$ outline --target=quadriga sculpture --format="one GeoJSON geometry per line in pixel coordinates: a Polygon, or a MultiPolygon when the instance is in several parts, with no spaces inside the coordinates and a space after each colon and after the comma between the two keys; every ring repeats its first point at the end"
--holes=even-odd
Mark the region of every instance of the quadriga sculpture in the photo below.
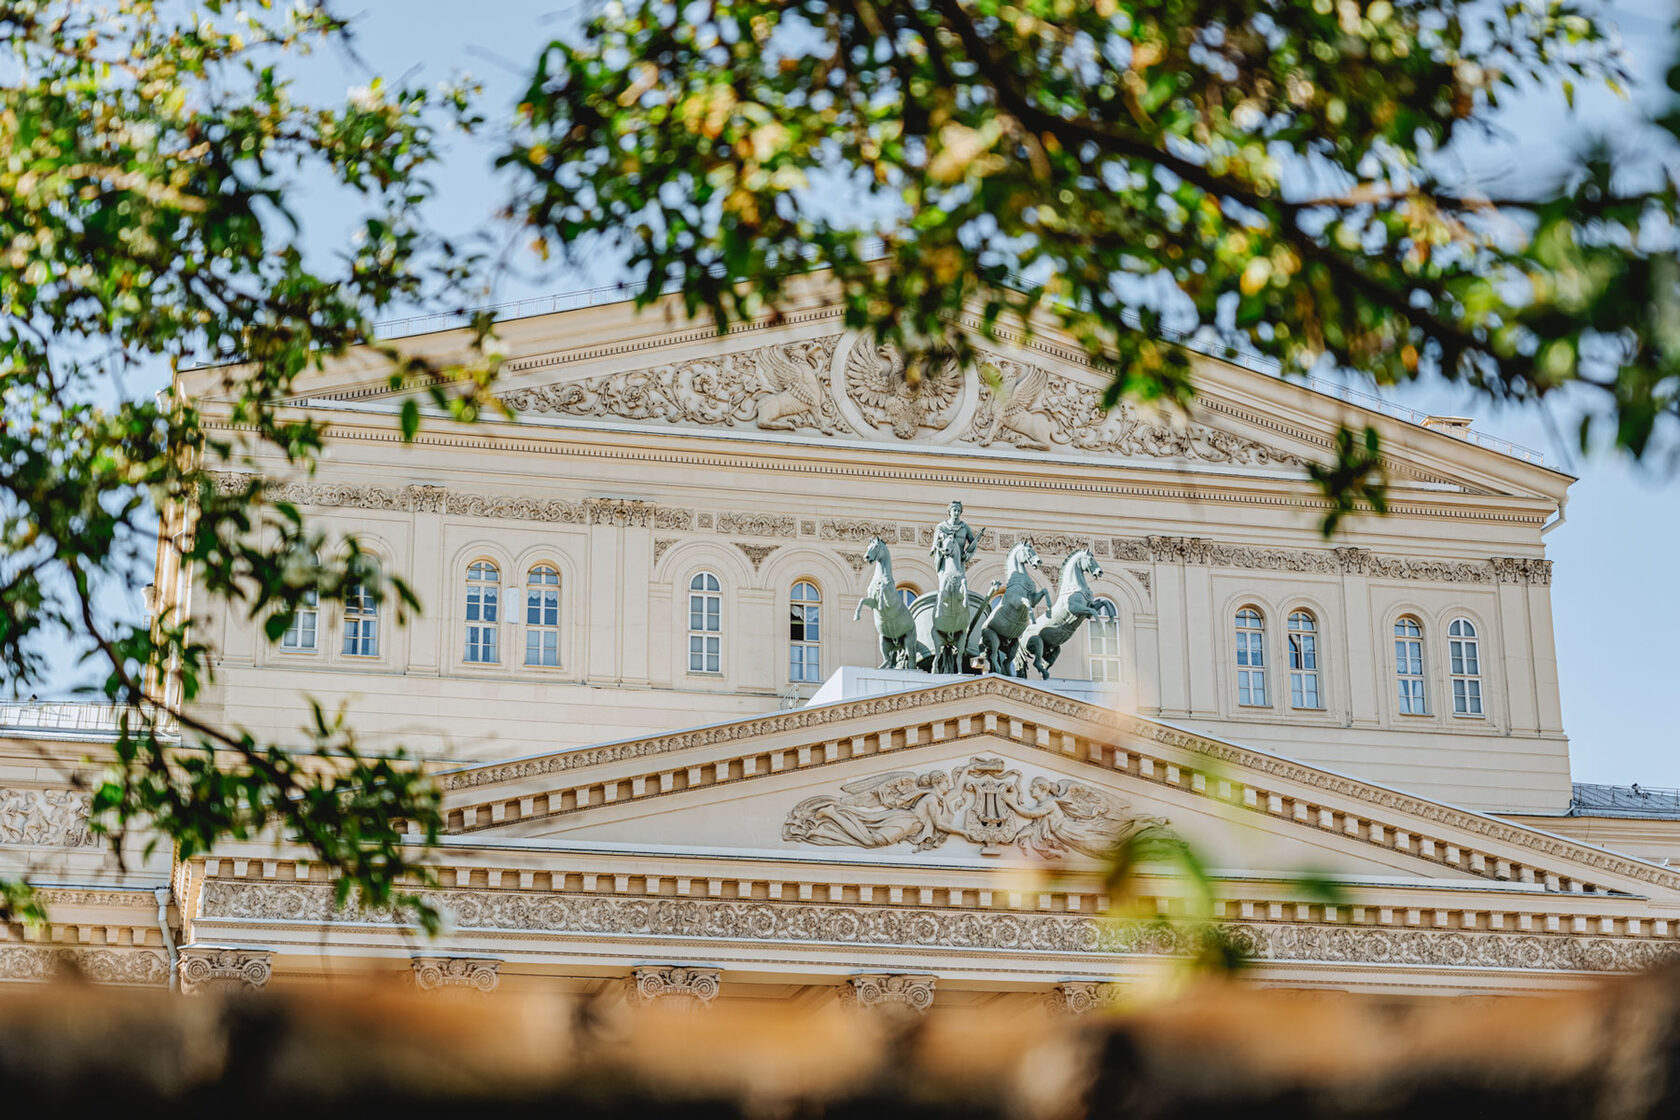
{"type": "Polygon", "coordinates": [[[1046,680],[1062,648],[1085,619],[1104,613],[1113,618],[1113,604],[1093,597],[1086,576],[1102,577],[1102,570],[1089,549],[1082,548],[1071,554],[1063,564],[1059,585],[1059,595],[1049,613],[1031,622],[1022,636],[1017,657],[1018,676],[1026,677],[1029,664],[1046,680]]]}
{"type": "Polygon", "coordinates": [[[875,571],[865,595],[854,612],[854,621],[860,620],[863,608],[868,607],[873,611],[882,659],[881,669],[914,669],[916,661],[916,642],[913,616],[897,592],[889,550],[880,537],[873,537],[864,554],[865,562],[875,564],[875,571]]]}
{"type": "Polygon", "coordinates": [[[932,620],[933,640],[933,657],[932,672],[939,674],[959,674],[965,671],[969,630],[972,619],[967,582],[962,561],[955,550],[959,547],[950,537],[942,537],[935,542],[934,552],[938,565],[939,588],[932,620]]]}

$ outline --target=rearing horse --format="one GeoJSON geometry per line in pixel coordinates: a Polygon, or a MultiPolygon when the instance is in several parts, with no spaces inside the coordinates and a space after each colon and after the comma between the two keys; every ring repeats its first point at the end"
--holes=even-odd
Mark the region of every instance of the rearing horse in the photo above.
{"type": "Polygon", "coordinates": [[[934,645],[932,671],[937,674],[956,674],[963,673],[971,618],[966,577],[961,561],[954,549],[953,539],[946,537],[936,543],[934,551],[939,567],[939,589],[932,619],[934,645]]]}
{"type": "Polygon", "coordinates": [[[1079,549],[1068,557],[1061,570],[1058,598],[1049,612],[1030,623],[1022,637],[1018,657],[1020,676],[1026,677],[1029,662],[1047,680],[1063,645],[1070,639],[1084,620],[1105,612],[1113,618],[1113,605],[1092,595],[1086,576],[1101,577],[1102,571],[1089,549],[1079,549]]]}
{"type": "Polygon", "coordinates": [[[889,549],[879,537],[873,537],[865,553],[864,561],[875,565],[875,573],[870,582],[866,594],[854,612],[854,621],[860,620],[862,609],[869,606],[875,613],[875,621],[882,658],[881,669],[913,669],[915,665],[915,637],[913,616],[898,594],[893,574],[889,549]]]}
{"type": "Polygon", "coordinates": [[[977,629],[988,656],[990,671],[1025,676],[1024,664],[1017,671],[1012,668],[1022,634],[1032,621],[1034,607],[1050,598],[1049,592],[1036,584],[1029,570],[1042,567],[1040,558],[1030,540],[1024,538],[1010,550],[1006,560],[1006,582],[1001,596],[997,598],[977,629]]]}

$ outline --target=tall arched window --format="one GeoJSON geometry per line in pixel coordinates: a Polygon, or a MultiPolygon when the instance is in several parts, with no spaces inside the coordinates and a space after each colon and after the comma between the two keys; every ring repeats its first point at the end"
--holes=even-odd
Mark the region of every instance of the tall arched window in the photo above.
{"type": "Polygon", "coordinates": [[[1293,611],[1288,618],[1288,642],[1291,706],[1298,709],[1321,709],[1323,705],[1321,701],[1318,638],[1315,616],[1306,611],[1293,611]]]}
{"type": "Polygon", "coordinates": [[[1407,616],[1397,620],[1394,627],[1395,666],[1400,714],[1427,714],[1425,686],[1424,681],[1422,627],[1415,618],[1407,616]]]}
{"type": "Polygon", "coordinates": [[[907,584],[901,584],[897,586],[896,591],[903,604],[907,609],[914,603],[915,599],[919,597],[920,593],[913,585],[907,584]]]}
{"type": "Polygon", "coordinates": [[[1483,711],[1479,665],[1479,643],[1475,626],[1469,619],[1457,618],[1449,625],[1449,662],[1454,714],[1460,716],[1482,716],[1483,711]]]}
{"type": "Polygon", "coordinates": [[[1108,609],[1089,618],[1086,624],[1089,636],[1089,677],[1093,682],[1120,682],[1121,654],[1118,612],[1111,600],[1098,600],[1108,603],[1108,609]]]}
{"type": "Polygon", "coordinates": [[[366,657],[378,657],[378,603],[366,584],[358,582],[347,587],[344,597],[343,655],[366,657]]]}
{"type": "Polygon", "coordinates": [[[499,623],[499,570],[496,565],[487,561],[475,561],[469,565],[466,582],[466,636],[464,660],[470,663],[496,663],[499,659],[498,641],[499,623]]]}
{"type": "Polygon", "coordinates": [[[819,590],[812,582],[800,581],[794,584],[790,594],[790,682],[817,682],[822,680],[820,649],[820,613],[821,595],[819,590]]]}
{"type": "Polygon", "coordinates": [[[700,572],[691,579],[689,602],[689,670],[696,673],[721,673],[721,586],[716,576],[709,572],[700,572]]]}
{"type": "Polygon", "coordinates": [[[1264,646],[1264,618],[1254,607],[1244,607],[1236,613],[1235,624],[1238,703],[1245,706],[1268,706],[1264,646]]]}
{"type": "Polygon", "coordinates": [[[528,571],[526,593],[525,646],[525,664],[529,666],[558,666],[559,610],[559,572],[552,566],[544,564],[534,566],[528,571]]]}
{"type": "MultiPolygon", "coordinates": [[[[317,650],[319,603],[317,590],[311,586],[305,590],[300,598],[290,623],[282,635],[280,645],[283,650],[294,652],[311,652],[317,650]]],[[[319,556],[300,549],[292,558],[307,565],[312,575],[319,569],[319,556]]]]}

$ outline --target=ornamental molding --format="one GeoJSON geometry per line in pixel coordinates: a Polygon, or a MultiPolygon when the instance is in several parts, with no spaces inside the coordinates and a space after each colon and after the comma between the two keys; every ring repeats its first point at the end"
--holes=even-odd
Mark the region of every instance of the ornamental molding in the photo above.
{"type": "MultiPolygon", "coordinates": [[[[1358,803],[1364,816],[1372,809],[1384,809],[1521,849],[1525,854],[1543,855],[1680,891],[1680,869],[1671,869],[1353,779],[1123,713],[1097,707],[1002,677],[988,676],[813,708],[795,709],[758,718],[608,746],[582,749],[511,763],[486,765],[439,776],[446,792],[546,776],[611,763],[654,758],[675,753],[799,731],[823,732],[834,724],[906,714],[937,704],[1003,699],[1053,715],[1099,727],[1108,735],[1118,734],[1159,744],[1232,767],[1337,795],[1358,803]]],[[[830,737],[821,732],[810,737],[819,740],[830,737]]]]}
{"type": "MultiPolygon", "coordinates": [[[[534,891],[426,890],[420,897],[448,914],[455,931],[621,938],[633,943],[675,938],[691,943],[732,942],[759,949],[768,942],[868,950],[1008,952],[1091,959],[1189,956],[1205,945],[1206,927],[1193,923],[1116,921],[1101,915],[951,908],[655,897],[644,898],[534,891]]],[[[1322,963],[1470,969],[1511,969],[1587,973],[1634,973],[1680,957],[1680,944],[1668,939],[1355,924],[1339,922],[1230,921],[1217,923],[1222,936],[1249,960],[1265,963],[1322,963]]],[[[338,909],[331,883],[270,883],[212,879],[201,894],[201,920],[239,920],[313,926],[394,921],[391,911],[356,912],[338,909]]]]}
{"type": "Polygon", "coordinates": [[[1084,981],[1067,981],[1055,986],[1046,996],[1046,1008],[1054,1013],[1076,1015],[1082,1015],[1098,1010],[1114,1010],[1123,1004],[1124,985],[1114,982],[1084,981]]]}
{"type": "Polygon", "coordinates": [[[154,950],[137,950],[66,948],[22,945],[0,946],[0,981],[44,981],[72,977],[99,984],[164,987],[168,982],[169,964],[163,952],[154,950]]]}
{"type": "Polygon", "coordinates": [[[102,841],[90,830],[91,795],[70,789],[36,789],[11,787],[0,789],[0,845],[15,846],[84,848],[98,846],[102,841]]]}
{"type": "Polygon", "coordinates": [[[934,1003],[936,977],[930,975],[910,974],[866,974],[851,977],[840,991],[841,1002],[860,1009],[878,1009],[917,1015],[924,1015],[934,1003]]]}
{"type": "Polygon", "coordinates": [[[1108,855],[1123,838],[1167,822],[1158,818],[1129,814],[1127,803],[1083,782],[1039,776],[1028,778],[996,756],[977,756],[950,770],[884,772],[844,783],[837,794],[821,794],[803,800],[790,811],[781,829],[784,841],[818,845],[881,848],[907,843],[920,852],[938,847],[953,836],[981,846],[982,854],[997,855],[1013,845],[1023,855],[1060,859],[1071,851],[1098,858],[1108,855]]]}
{"type": "Polygon", "coordinates": [[[267,985],[272,973],[272,951],[188,945],[180,949],[179,979],[182,991],[187,994],[228,993],[259,990],[267,985]]]}
{"type": "Polygon", "coordinates": [[[494,959],[450,957],[418,957],[412,959],[412,984],[419,991],[460,990],[488,994],[498,987],[501,962],[494,959]]]}
{"type": "Polygon", "coordinates": [[[667,1005],[707,1006],[717,997],[720,987],[720,970],[713,968],[700,968],[681,966],[645,966],[634,968],[628,981],[629,995],[633,1002],[643,1005],[656,1003],[667,1005]]]}
{"type": "Polygon", "coordinates": [[[732,543],[751,561],[754,570],[757,571],[765,560],[781,546],[777,545],[760,545],[737,541],[732,543]]]}

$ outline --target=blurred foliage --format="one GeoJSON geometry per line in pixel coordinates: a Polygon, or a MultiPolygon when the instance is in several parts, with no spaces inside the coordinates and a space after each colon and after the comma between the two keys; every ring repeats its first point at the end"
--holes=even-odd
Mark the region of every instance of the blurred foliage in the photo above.
{"type": "MultiPolygon", "coordinates": [[[[1636,185],[1602,152],[1586,152],[1552,183],[1526,176],[1511,197],[1490,197],[1460,174],[1447,146],[1486,135],[1503,98],[1561,93],[1572,106],[1578,82],[1622,88],[1625,78],[1608,28],[1571,0],[1166,0],[624,0],[599,6],[583,31],[548,46],[526,96],[522,140],[503,160],[522,174],[526,219],[541,242],[583,256],[613,245],[649,283],[644,301],[675,285],[692,313],[709,312],[721,325],[772,312],[797,274],[831,267],[844,292],[846,322],[913,350],[972,345],[948,328],[960,319],[990,338],[1047,321],[1070,333],[1113,379],[1110,395],[1184,403],[1193,396],[1192,370],[1172,331],[1223,351],[1273,357],[1287,375],[1340,367],[1392,386],[1434,371],[1494,399],[1536,403],[1570,385],[1587,387],[1582,443],[1603,432],[1635,456],[1680,412],[1680,341],[1674,245],[1675,184],[1659,165],[1636,185]]],[[[1386,478],[1373,432],[1346,433],[1314,477],[1326,497],[1325,533],[1353,509],[1380,509],[1386,478]]],[[[1657,123],[1673,134],[1680,112],[1657,123]]]]}
{"type": "MultiPolygon", "coordinates": [[[[340,873],[343,894],[387,903],[420,851],[400,841],[399,820],[430,841],[440,829],[436,788],[401,757],[368,757],[341,720],[318,710],[295,742],[269,742],[197,719],[188,707],[212,675],[212,653],[179,608],[192,598],[225,600],[280,635],[302,607],[335,602],[361,586],[400,615],[418,605],[407,587],[346,540],[328,540],[289,507],[262,502],[262,482],[217,485],[260,446],[306,475],[322,450],[322,427],[281,407],[301,377],[370,337],[380,310],[459,296],[481,263],[471,251],[440,241],[420,219],[444,129],[477,127],[472,87],[406,88],[373,80],[337,105],[300,101],[283,73],[292,60],[325,46],[349,51],[346,25],[317,3],[0,0],[0,443],[0,667],[14,696],[49,690],[47,647],[81,649],[99,666],[105,697],[126,709],[114,768],[94,794],[94,826],[119,837],[133,823],[188,858],[219,840],[277,829],[340,873]],[[323,268],[305,264],[293,202],[302,188],[328,192],[356,229],[350,244],[323,268]],[[97,599],[151,566],[155,549],[160,582],[173,581],[156,617],[138,625],[114,620],[97,599]],[[213,366],[211,399],[131,394],[123,382],[191,361],[213,366]]],[[[463,368],[426,369],[388,351],[393,385],[425,383],[436,404],[464,417],[479,409],[495,364],[488,355],[463,368]]],[[[25,887],[9,883],[4,898],[13,913],[30,905],[25,887]]]]}

